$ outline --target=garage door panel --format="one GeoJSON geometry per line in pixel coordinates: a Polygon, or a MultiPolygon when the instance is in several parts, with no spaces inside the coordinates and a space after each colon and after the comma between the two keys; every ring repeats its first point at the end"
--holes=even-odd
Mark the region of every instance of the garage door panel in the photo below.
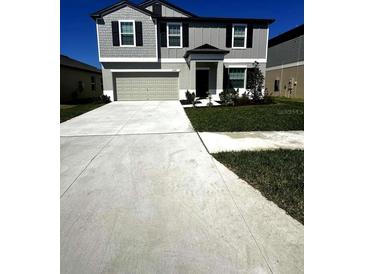
{"type": "Polygon", "coordinates": [[[178,82],[177,73],[130,73],[126,73],[121,75],[116,76],[116,80],[117,100],[178,100],[178,82]]]}

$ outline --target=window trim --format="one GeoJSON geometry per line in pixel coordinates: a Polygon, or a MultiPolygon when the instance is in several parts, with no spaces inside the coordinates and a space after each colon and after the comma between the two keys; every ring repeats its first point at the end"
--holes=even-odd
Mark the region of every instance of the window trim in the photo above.
{"type": "MultiPolygon", "coordinates": [[[[243,82],[244,80],[243,87],[239,87],[238,89],[242,89],[246,90],[247,84],[247,66],[229,66],[228,69],[228,79],[230,82],[230,75],[229,77],[230,71],[230,69],[235,68],[239,68],[244,69],[244,77],[243,82]]],[[[234,88],[236,89],[235,86],[234,88]]]]}
{"type": "Polygon", "coordinates": [[[135,24],[135,20],[118,20],[119,35],[120,43],[120,47],[136,47],[136,33],[135,24]],[[122,42],[122,32],[121,23],[123,22],[132,22],[133,24],[133,40],[134,44],[132,45],[123,45],[122,42]]]}
{"type": "MultiPolygon", "coordinates": [[[[246,49],[247,47],[247,24],[233,24],[232,27],[232,49],[246,49]],[[242,47],[235,47],[234,44],[234,40],[235,36],[234,31],[235,26],[244,26],[245,28],[244,42],[244,46],[242,47]]],[[[239,37],[244,37],[242,36],[236,36],[239,37]]]]}
{"type": "MultiPolygon", "coordinates": [[[[183,40],[182,33],[182,23],[180,22],[169,22],[166,24],[167,38],[167,48],[182,48],[182,38],[183,40]],[[169,35],[170,37],[169,30],[169,25],[180,25],[180,46],[170,46],[169,41],[169,35]]],[[[177,38],[177,35],[173,35],[171,36],[176,36],[177,38]]]]}

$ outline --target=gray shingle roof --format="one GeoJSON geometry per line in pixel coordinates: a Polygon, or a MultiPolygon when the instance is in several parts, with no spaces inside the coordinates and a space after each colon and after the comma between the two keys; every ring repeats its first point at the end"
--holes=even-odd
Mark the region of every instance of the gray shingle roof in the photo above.
{"type": "Polygon", "coordinates": [[[101,70],[97,68],[87,64],[81,62],[64,55],[60,55],[60,65],[68,67],[82,70],[87,71],[98,73],[101,73],[101,70]]]}

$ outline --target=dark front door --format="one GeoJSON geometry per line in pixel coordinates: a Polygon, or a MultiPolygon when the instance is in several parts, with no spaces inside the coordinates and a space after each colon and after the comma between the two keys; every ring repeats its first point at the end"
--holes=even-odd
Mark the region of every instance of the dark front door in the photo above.
{"type": "Polygon", "coordinates": [[[209,86],[209,70],[196,70],[196,91],[197,97],[204,98],[205,98],[208,96],[209,86]]]}

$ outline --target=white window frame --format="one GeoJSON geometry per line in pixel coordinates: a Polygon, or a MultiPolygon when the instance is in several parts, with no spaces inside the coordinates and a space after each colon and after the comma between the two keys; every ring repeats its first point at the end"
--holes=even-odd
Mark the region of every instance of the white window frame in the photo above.
{"type": "MultiPolygon", "coordinates": [[[[135,20],[118,20],[119,33],[120,47],[136,47],[136,33],[135,24],[135,20]],[[134,38],[133,40],[134,44],[132,45],[123,45],[122,42],[122,32],[121,23],[123,22],[132,22],[133,24],[133,38],[134,38]]],[[[129,34],[131,34],[130,32],[129,34]]]]}
{"type": "Polygon", "coordinates": [[[233,24],[232,27],[232,48],[235,49],[246,49],[247,47],[247,24],[233,24]],[[246,38],[244,40],[244,47],[235,47],[234,44],[234,39],[235,37],[234,30],[235,26],[244,26],[245,28],[245,36],[235,36],[237,37],[242,37],[246,38]]]}
{"type": "Polygon", "coordinates": [[[245,70],[244,73],[244,82],[243,87],[237,89],[245,89],[246,91],[247,83],[247,66],[245,65],[243,66],[229,66],[228,69],[228,76],[230,72],[231,67],[232,68],[240,68],[245,70]]]}
{"type": "MultiPolygon", "coordinates": [[[[166,25],[167,31],[166,29],[167,33],[167,47],[170,48],[182,48],[182,38],[183,40],[182,33],[182,23],[178,22],[170,22],[166,24],[167,26],[166,25]],[[180,46],[170,46],[169,43],[169,35],[170,37],[169,30],[169,25],[180,25],[180,46]]],[[[172,36],[176,36],[177,38],[177,35],[173,35],[175,34],[171,35],[172,36]]]]}

